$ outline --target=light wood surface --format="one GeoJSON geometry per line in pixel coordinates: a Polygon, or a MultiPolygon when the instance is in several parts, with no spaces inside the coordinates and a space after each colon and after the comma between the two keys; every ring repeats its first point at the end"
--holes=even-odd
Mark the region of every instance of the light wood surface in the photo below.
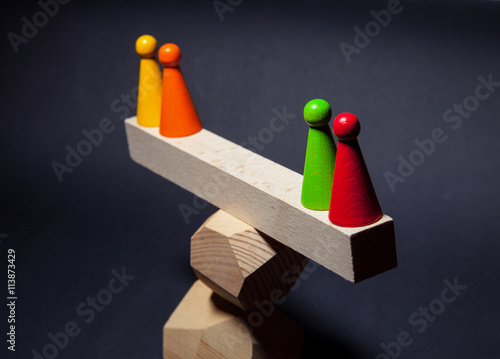
{"type": "Polygon", "coordinates": [[[219,210],[208,219],[191,238],[191,265],[198,278],[218,294],[235,305],[245,310],[250,310],[260,303],[267,301],[275,301],[287,295],[308,262],[307,258],[258,231],[252,227],[223,211],[219,210]]]}
{"type": "Polygon", "coordinates": [[[190,136],[179,138],[169,138],[161,136],[158,128],[140,127],[135,117],[125,120],[127,136],[131,158],[138,163],[216,206],[287,246],[352,282],[358,282],[393,268],[397,266],[393,221],[386,214],[377,222],[367,226],[354,228],[346,228],[333,225],[329,220],[327,211],[316,211],[305,208],[300,202],[302,181],[301,175],[210,132],[204,129],[190,136]]]}
{"type": "Polygon", "coordinates": [[[213,359],[264,359],[277,358],[290,359],[299,358],[303,339],[303,331],[276,309],[268,316],[264,316],[258,312],[244,312],[223,299],[213,294],[211,290],[200,281],[196,281],[172,314],[164,327],[163,334],[163,358],[168,359],[192,359],[196,358],[213,359]]]}

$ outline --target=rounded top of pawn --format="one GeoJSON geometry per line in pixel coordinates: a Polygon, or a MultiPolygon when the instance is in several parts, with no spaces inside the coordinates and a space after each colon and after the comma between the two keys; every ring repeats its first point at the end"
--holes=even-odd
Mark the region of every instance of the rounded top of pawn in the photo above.
{"type": "Polygon", "coordinates": [[[316,127],[323,126],[328,124],[332,116],[332,112],[329,103],[324,100],[320,99],[315,99],[310,101],[305,105],[304,110],[304,118],[308,125],[312,127],[316,127]]]}
{"type": "Polygon", "coordinates": [[[141,56],[142,57],[151,58],[155,56],[155,54],[157,47],[157,42],[155,38],[153,36],[149,35],[141,35],[137,40],[135,45],[137,54],[141,56]]]}
{"type": "Polygon", "coordinates": [[[340,114],[334,119],[332,127],[335,135],[339,140],[351,140],[356,139],[360,132],[360,124],[358,118],[354,114],[345,112],[340,114]]]}
{"type": "Polygon", "coordinates": [[[176,67],[179,63],[181,59],[181,54],[180,50],[178,46],[172,43],[169,43],[162,45],[159,51],[158,57],[163,66],[170,67],[176,67]]]}

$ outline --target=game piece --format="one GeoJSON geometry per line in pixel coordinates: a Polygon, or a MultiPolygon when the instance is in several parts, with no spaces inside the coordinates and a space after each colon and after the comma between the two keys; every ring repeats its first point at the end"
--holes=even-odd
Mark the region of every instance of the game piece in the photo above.
{"type": "Polygon", "coordinates": [[[330,104],[322,99],[316,99],[308,102],[304,108],[304,118],[309,127],[302,188],[301,197],[301,203],[307,208],[315,210],[328,210],[330,203],[336,152],[336,146],[328,124],[332,115],[330,104]]]}
{"type": "Polygon", "coordinates": [[[199,206],[205,200],[271,237],[350,281],[358,282],[393,268],[397,266],[393,223],[390,217],[384,215],[382,219],[370,227],[348,228],[333,226],[328,218],[328,211],[312,211],[303,207],[300,201],[302,182],[302,175],[265,158],[245,148],[203,129],[194,135],[180,138],[163,137],[155,129],[138,126],[135,117],[125,120],[130,155],[133,160],[194,194],[192,199],[179,205],[179,219],[183,218],[187,223],[200,213],[199,206]]]}
{"type": "Polygon", "coordinates": [[[191,238],[191,265],[198,278],[223,298],[244,310],[250,310],[257,304],[267,301],[275,301],[287,295],[308,262],[308,259],[225,212],[220,209],[208,219],[191,238]]]}
{"type": "Polygon", "coordinates": [[[156,60],[157,41],[152,35],[143,35],[136,40],[136,52],[141,58],[140,63],[137,110],[137,121],[139,125],[149,127],[156,127],[160,125],[161,102],[162,84],[162,77],[159,65],[156,60]]]}
{"type": "Polygon", "coordinates": [[[333,123],[333,130],[338,139],[338,146],[332,191],[332,196],[329,213],[329,218],[332,223],[339,226],[348,227],[358,227],[367,225],[378,221],[383,215],[364,160],[362,154],[357,138],[360,131],[360,125],[356,116],[350,113],[341,113],[335,119],[333,123]]]}
{"type": "Polygon", "coordinates": [[[174,311],[166,323],[163,330],[163,358],[168,359],[195,359],[199,358],[226,359],[298,359],[300,356],[303,338],[303,331],[276,308],[269,306],[265,308],[265,314],[257,310],[246,312],[236,307],[215,294],[200,281],[196,281],[174,311]]]}
{"type": "Polygon", "coordinates": [[[167,137],[182,137],[191,135],[200,131],[202,126],[179,65],[181,58],[181,53],[178,46],[168,42],[159,49],[159,60],[163,66],[163,83],[161,109],[160,134],[167,137]]]}

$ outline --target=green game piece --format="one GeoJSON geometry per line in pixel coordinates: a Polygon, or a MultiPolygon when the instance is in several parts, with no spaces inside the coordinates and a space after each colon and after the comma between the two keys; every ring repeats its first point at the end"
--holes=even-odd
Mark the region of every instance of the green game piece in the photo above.
{"type": "Polygon", "coordinates": [[[327,102],[321,99],[316,99],[308,102],[304,109],[304,119],[309,124],[309,129],[302,188],[301,201],[304,207],[315,210],[328,210],[330,205],[336,154],[337,149],[330,129],[328,124],[332,116],[331,106],[327,102]]]}

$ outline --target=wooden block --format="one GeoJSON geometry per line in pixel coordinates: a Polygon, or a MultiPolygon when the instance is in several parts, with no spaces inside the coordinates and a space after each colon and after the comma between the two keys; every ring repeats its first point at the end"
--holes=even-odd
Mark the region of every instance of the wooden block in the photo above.
{"type": "Polygon", "coordinates": [[[304,268],[308,264],[308,259],[290,248],[283,245],[245,223],[223,211],[219,210],[208,219],[191,238],[191,265],[198,278],[218,294],[235,305],[245,310],[249,310],[265,301],[275,301],[287,295],[304,268]]]}
{"type": "Polygon", "coordinates": [[[200,281],[196,281],[172,314],[163,329],[163,358],[168,359],[192,359],[196,358],[215,359],[264,359],[277,358],[290,359],[299,358],[303,339],[303,331],[276,309],[269,315],[264,315],[259,312],[244,312],[216,295],[200,281]]]}
{"type": "Polygon", "coordinates": [[[300,202],[302,182],[301,175],[214,134],[204,129],[190,136],[179,138],[168,138],[160,135],[158,128],[140,127],[134,117],[125,121],[131,159],[216,206],[287,246],[322,265],[350,281],[358,282],[393,268],[397,265],[393,220],[385,214],[378,222],[362,227],[346,228],[333,225],[328,218],[328,211],[316,211],[305,208],[300,202]]]}

